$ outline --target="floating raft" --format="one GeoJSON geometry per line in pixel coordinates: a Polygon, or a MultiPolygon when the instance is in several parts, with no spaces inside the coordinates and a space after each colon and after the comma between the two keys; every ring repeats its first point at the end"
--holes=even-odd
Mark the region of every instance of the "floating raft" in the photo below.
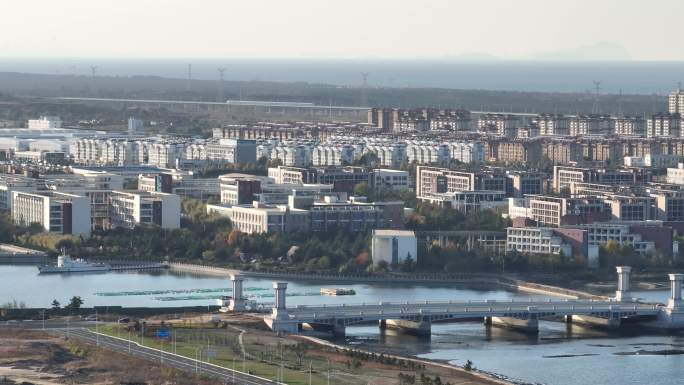
{"type": "Polygon", "coordinates": [[[355,290],[351,289],[343,288],[321,288],[320,290],[320,294],[323,295],[333,296],[352,295],[356,295],[355,290]]]}

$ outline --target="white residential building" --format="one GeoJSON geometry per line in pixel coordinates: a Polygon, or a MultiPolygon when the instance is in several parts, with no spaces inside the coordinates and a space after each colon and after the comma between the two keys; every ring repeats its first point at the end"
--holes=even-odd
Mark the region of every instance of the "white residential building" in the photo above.
{"type": "Polygon", "coordinates": [[[424,165],[438,164],[443,165],[447,164],[450,158],[449,146],[447,144],[443,144],[424,142],[409,142],[406,148],[407,158],[408,162],[424,165]]]}
{"type": "Polygon", "coordinates": [[[380,143],[370,143],[364,148],[364,153],[374,153],[378,158],[380,165],[387,167],[397,168],[406,161],[406,145],[403,143],[384,144],[380,143]]]}
{"type": "Polygon", "coordinates": [[[271,150],[270,157],[271,161],[277,159],[281,160],[283,165],[288,166],[295,166],[304,167],[309,165],[311,161],[311,151],[310,147],[303,145],[292,145],[284,144],[282,145],[276,146],[271,150]]]}
{"type": "Polygon", "coordinates": [[[314,147],[311,151],[311,160],[313,166],[339,166],[353,163],[355,156],[355,150],[354,146],[341,144],[343,145],[329,144],[331,145],[321,145],[314,147]]]}

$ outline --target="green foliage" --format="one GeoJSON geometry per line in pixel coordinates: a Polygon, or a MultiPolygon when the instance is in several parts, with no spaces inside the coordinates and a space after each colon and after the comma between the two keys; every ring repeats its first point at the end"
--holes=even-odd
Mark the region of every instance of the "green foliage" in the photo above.
{"type": "Polygon", "coordinates": [[[410,215],[407,222],[407,227],[417,231],[436,231],[459,230],[476,230],[503,231],[511,223],[506,219],[502,218],[498,213],[492,210],[478,210],[465,214],[462,212],[448,207],[442,208],[430,203],[422,202],[417,203],[415,212],[410,215]]]}
{"type": "Polygon", "coordinates": [[[73,296],[70,300],[69,304],[67,306],[68,309],[80,309],[84,302],[80,296],[73,296]]]}

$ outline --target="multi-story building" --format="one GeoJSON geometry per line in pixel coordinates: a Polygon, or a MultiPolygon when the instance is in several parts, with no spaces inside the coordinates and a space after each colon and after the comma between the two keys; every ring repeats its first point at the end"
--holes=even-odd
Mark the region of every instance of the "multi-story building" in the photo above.
{"type": "Polygon", "coordinates": [[[418,166],[416,170],[416,193],[417,197],[425,197],[439,193],[449,193],[461,191],[475,191],[482,190],[502,192],[504,195],[507,190],[508,180],[505,172],[501,170],[482,170],[478,172],[459,171],[427,166],[418,166]]]}
{"type": "Polygon", "coordinates": [[[210,143],[206,145],[206,158],[211,161],[216,162],[221,162],[243,164],[255,163],[257,159],[256,154],[256,141],[248,139],[220,139],[217,143],[210,143]]]}
{"type": "MultiPolygon", "coordinates": [[[[645,255],[656,251],[656,242],[645,239],[639,232],[633,232],[631,224],[607,222],[595,222],[595,223],[570,226],[570,228],[574,228],[586,230],[588,234],[588,241],[590,245],[603,246],[609,242],[613,242],[620,245],[631,245],[635,251],[641,255],[645,255]]],[[[671,242],[665,251],[667,255],[671,253],[671,242]]]]}
{"type": "Polygon", "coordinates": [[[269,168],[268,175],[276,184],[320,184],[333,185],[334,191],[352,193],[356,185],[364,182],[371,186],[371,176],[372,172],[362,167],[355,167],[351,166],[341,167],[324,167],[308,168],[279,166],[274,168],[269,168]]]}
{"type": "Polygon", "coordinates": [[[518,125],[518,119],[516,116],[505,114],[486,114],[480,116],[478,120],[478,131],[481,132],[494,134],[500,136],[504,136],[507,129],[514,128],[518,125]]]}
{"type": "Polygon", "coordinates": [[[617,135],[632,136],[636,136],[643,137],[645,134],[645,122],[642,118],[634,116],[628,116],[624,117],[617,117],[613,119],[613,133],[617,135]]]}
{"type": "Polygon", "coordinates": [[[314,147],[311,151],[311,161],[313,166],[341,166],[350,164],[354,161],[355,155],[355,148],[350,145],[321,145],[314,147]]]}
{"type": "Polygon", "coordinates": [[[38,179],[21,176],[6,174],[0,174],[0,210],[12,211],[12,193],[15,191],[31,192],[36,190],[40,187],[38,179]]]}
{"type": "Polygon", "coordinates": [[[208,205],[207,210],[209,214],[215,214],[227,217],[229,218],[234,229],[249,234],[255,234],[279,232],[284,233],[309,231],[309,214],[307,210],[292,208],[286,205],[265,205],[257,201],[250,205],[240,205],[226,206],[208,205]]]}
{"type": "Polygon", "coordinates": [[[62,123],[61,119],[57,116],[42,116],[38,119],[34,119],[28,120],[28,129],[42,129],[44,130],[49,129],[58,129],[62,128],[62,123]]]}
{"type": "Polygon", "coordinates": [[[473,163],[482,163],[485,161],[484,150],[483,146],[481,142],[448,142],[446,143],[449,148],[450,159],[466,164],[473,163]]]}
{"type": "Polygon", "coordinates": [[[653,219],[652,208],[654,204],[654,199],[650,197],[630,196],[612,195],[606,201],[610,208],[612,219],[626,221],[645,221],[653,219]]]}
{"type": "Polygon", "coordinates": [[[228,174],[219,177],[220,185],[220,202],[224,205],[237,205],[252,204],[257,194],[261,193],[261,185],[269,182],[265,177],[254,176],[245,174],[228,174]]]}
{"type": "Polygon", "coordinates": [[[159,167],[168,168],[175,168],[178,161],[184,158],[185,150],[185,143],[173,141],[161,141],[157,142],[147,143],[139,148],[139,157],[142,163],[159,167]]]}
{"type": "Polygon", "coordinates": [[[371,187],[375,189],[407,190],[409,187],[409,175],[408,171],[395,170],[389,169],[373,169],[371,176],[371,187]]]}
{"type": "Polygon", "coordinates": [[[665,137],[669,137],[673,138],[681,136],[681,115],[677,113],[659,113],[653,115],[647,120],[646,127],[646,137],[650,138],[665,137]]]}
{"type": "Polygon", "coordinates": [[[17,225],[25,227],[35,223],[39,224],[45,231],[64,234],[82,235],[86,237],[90,236],[91,230],[91,218],[90,199],[86,197],[72,194],[49,191],[32,192],[12,191],[12,218],[17,225]]]}
{"type": "Polygon", "coordinates": [[[667,168],[667,175],[666,177],[667,183],[673,184],[684,185],[684,163],[678,163],[677,168],[667,168]]]}
{"type": "Polygon", "coordinates": [[[553,187],[555,192],[570,191],[572,183],[579,182],[607,184],[624,185],[632,185],[639,182],[640,174],[638,170],[632,169],[610,169],[582,167],[554,166],[553,187]]]}
{"type": "Polygon", "coordinates": [[[539,114],[535,120],[535,122],[539,129],[539,135],[546,136],[561,136],[568,135],[569,131],[569,123],[568,118],[562,115],[554,114],[539,114]]]}
{"type": "Polygon", "coordinates": [[[278,159],[286,166],[307,167],[311,162],[311,148],[304,145],[282,145],[274,147],[271,151],[270,158],[271,160],[278,159]]]}
{"type": "Polygon", "coordinates": [[[681,89],[677,89],[669,94],[668,101],[668,112],[671,114],[677,114],[684,115],[684,93],[681,89]]]}
{"type": "Polygon", "coordinates": [[[372,153],[378,158],[380,165],[386,167],[397,168],[407,160],[407,154],[406,145],[403,143],[392,143],[386,144],[374,143],[366,146],[363,153],[372,153]]]}
{"type": "Polygon", "coordinates": [[[655,198],[656,219],[667,222],[679,222],[684,221],[684,191],[658,191],[651,194],[651,196],[655,198]]]}
{"type": "Polygon", "coordinates": [[[541,142],[541,153],[542,157],[550,160],[553,164],[566,165],[581,161],[583,158],[582,146],[579,142],[572,140],[548,140],[541,142]]]}
{"type": "Polygon", "coordinates": [[[118,227],[131,228],[141,225],[156,225],[166,229],[174,229],[180,227],[180,197],[177,195],[157,192],[135,191],[127,190],[123,191],[112,191],[110,197],[110,225],[114,228],[118,227]]]}
{"type": "Polygon", "coordinates": [[[469,111],[463,110],[443,110],[440,114],[433,116],[430,120],[430,129],[434,130],[467,131],[471,131],[471,115],[469,111]]]}
{"type": "Polygon", "coordinates": [[[569,119],[569,135],[572,136],[597,135],[605,135],[611,133],[612,123],[610,117],[601,115],[578,115],[580,116],[575,116],[569,119]]]}
{"type": "Polygon", "coordinates": [[[446,165],[450,158],[449,146],[445,144],[418,142],[410,142],[406,148],[407,159],[409,163],[425,165],[437,164],[438,165],[446,165]]]}
{"type": "Polygon", "coordinates": [[[508,180],[506,192],[508,196],[519,198],[525,195],[540,195],[545,193],[548,180],[548,175],[540,172],[507,171],[506,173],[508,180]]]}
{"type": "Polygon", "coordinates": [[[138,189],[142,191],[153,192],[162,192],[204,201],[211,198],[220,198],[220,180],[217,178],[196,178],[192,172],[179,172],[175,170],[170,172],[165,172],[157,174],[141,174],[138,178],[138,189]]]}
{"type": "Polygon", "coordinates": [[[507,227],[507,235],[506,248],[507,252],[516,252],[526,254],[535,254],[560,255],[569,257],[573,255],[572,246],[564,241],[563,238],[555,233],[554,229],[542,227],[507,227]]]}

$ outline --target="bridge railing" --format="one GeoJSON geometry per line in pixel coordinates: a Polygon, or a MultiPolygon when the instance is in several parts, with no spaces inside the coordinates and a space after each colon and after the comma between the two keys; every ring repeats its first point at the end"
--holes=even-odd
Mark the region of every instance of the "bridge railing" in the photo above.
{"type": "Polygon", "coordinates": [[[394,316],[419,315],[433,315],[456,314],[466,315],[471,313],[476,314],[484,314],[508,312],[514,312],[519,314],[530,313],[549,313],[576,314],[612,312],[625,313],[637,312],[641,311],[651,313],[660,309],[660,305],[642,304],[636,304],[625,306],[607,304],[595,305],[578,304],[557,305],[547,306],[490,306],[469,306],[440,309],[412,309],[404,308],[380,310],[357,310],[351,309],[344,311],[337,309],[325,309],[319,312],[292,314],[293,319],[309,320],[318,319],[367,317],[374,318],[390,318],[394,316]]]}
{"type": "Polygon", "coordinates": [[[318,309],[322,308],[329,309],[343,308],[362,307],[379,307],[414,306],[431,305],[429,306],[456,305],[475,305],[480,304],[484,305],[497,304],[518,304],[525,305],[542,304],[561,303],[584,304],[590,303],[593,304],[602,304],[607,303],[611,304],[620,303],[614,300],[581,299],[579,300],[563,298],[547,298],[542,300],[530,298],[526,300],[513,299],[509,300],[485,300],[449,301],[416,301],[412,302],[408,301],[404,302],[372,302],[354,303],[332,304],[310,305],[297,305],[291,309],[297,310],[318,309]]]}

